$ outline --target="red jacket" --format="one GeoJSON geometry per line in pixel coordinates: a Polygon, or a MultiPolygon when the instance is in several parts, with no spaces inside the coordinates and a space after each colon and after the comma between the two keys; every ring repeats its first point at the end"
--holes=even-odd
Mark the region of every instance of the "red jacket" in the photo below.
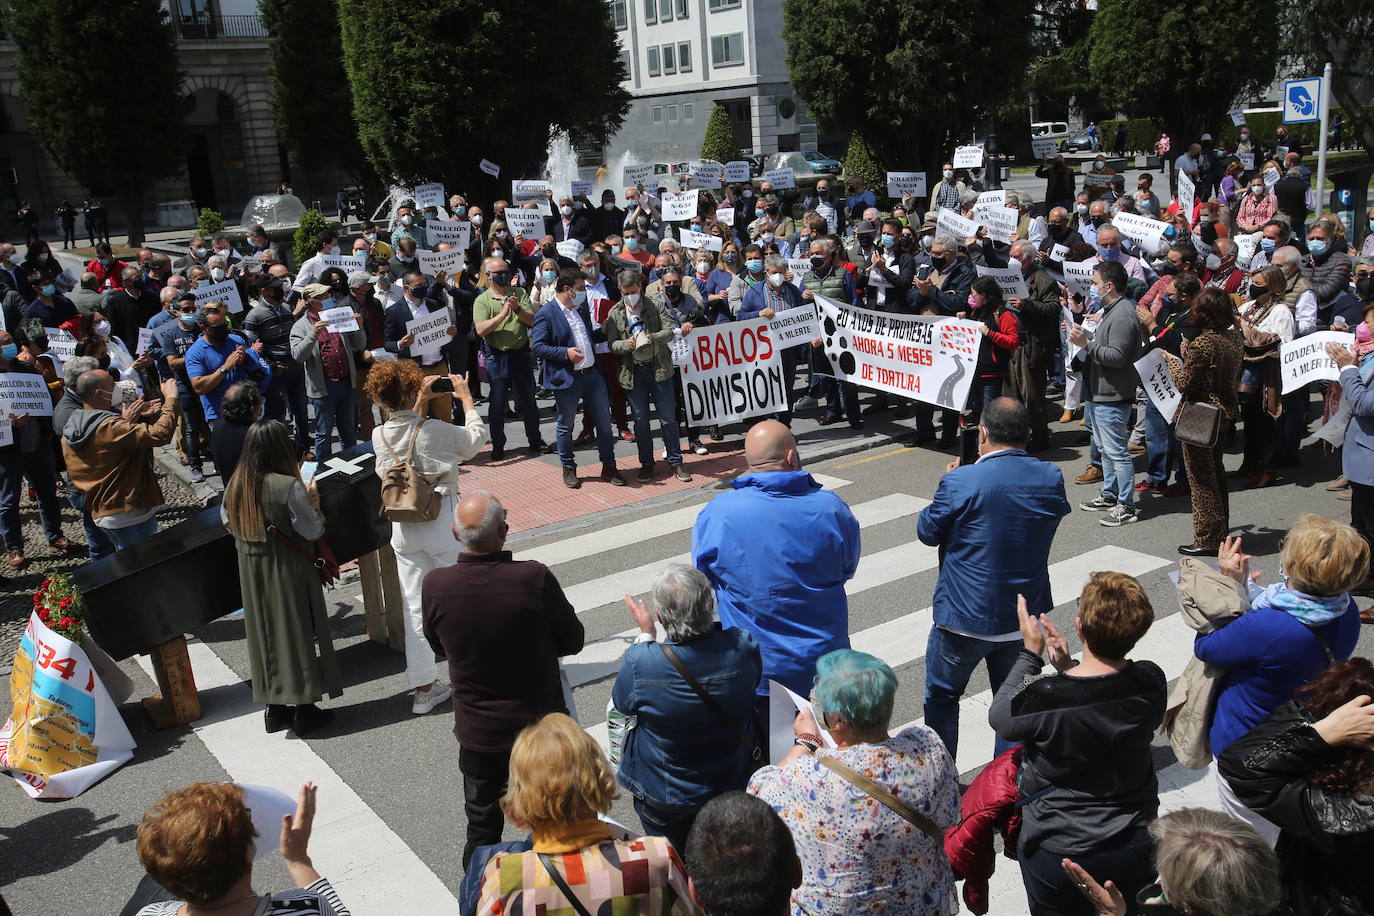
{"type": "Polygon", "coordinates": [[[944,848],[956,878],[964,880],[963,899],[971,912],[980,916],[989,912],[988,883],[995,869],[994,830],[1002,835],[1006,857],[1014,859],[1022,816],[1016,804],[1020,797],[1017,779],[1024,747],[1017,745],[999,755],[979,773],[962,797],[959,823],[946,832],[944,848]]]}
{"type": "Polygon", "coordinates": [[[125,262],[112,258],[108,268],[102,266],[98,258],[90,260],[85,266],[85,271],[94,274],[100,282],[97,290],[103,292],[111,289],[116,290],[123,290],[122,270],[128,266],[125,262]]]}

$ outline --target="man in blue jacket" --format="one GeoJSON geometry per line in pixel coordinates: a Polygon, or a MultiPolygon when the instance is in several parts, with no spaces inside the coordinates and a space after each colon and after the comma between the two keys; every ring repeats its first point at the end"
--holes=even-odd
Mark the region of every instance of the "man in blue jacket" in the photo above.
{"type": "MultiPolygon", "coordinates": [[[[918,516],[917,535],[922,543],[941,548],[941,564],[933,601],[934,619],[926,654],[925,721],[941,738],[952,757],[957,754],[959,701],[978,662],[985,659],[994,694],[1015,662],[1021,643],[1017,614],[1017,594],[1025,595],[1029,611],[1037,616],[1054,606],[1046,561],[1059,521],[1071,511],[1059,467],[1031,457],[1025,450],[1030,434],[1029,413],[1022,402],[1003,396],[985,407],[979,422],[979,458],[972,466],[952,466],[941,480],[932,503],[918,516]]],[[[997,753],[1006,748],[999,738],[997,753]]]]}
{"type": "Polygon", "coordinates": [[[706,575],[715,590],[719,615],[724,626],[748,629],[760,645],[764,671],[758,687],[761,709],[766,717],[768,680],[773,678],[804,697],[812,687],[817,659],[829,651],[849,647],[846,582],[855,575],[860,555],[859,522],[841,498],[825,490],[801,466],[794,436],[782,423],[770,419],[752,426],[745,439],[745,457],[750,472],[732,482],[732,488],[715,497],[699,514],[693,530],[693,564],[706,575]]]}

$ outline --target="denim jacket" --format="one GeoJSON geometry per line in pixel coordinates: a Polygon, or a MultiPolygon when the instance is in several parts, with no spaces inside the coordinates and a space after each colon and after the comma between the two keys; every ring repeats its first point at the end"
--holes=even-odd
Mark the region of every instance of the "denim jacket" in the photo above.
{"type": "MultiPolygon", "coordinates": [[[[625,655],[611,695],[615,709],[638,719],[627,737],[618,779],[634,796],[657,808],[693,810],[723,791],[743,789],[755,767],[732,730],[709,709],[664,654],[660,645],[651,642],[631,646],[625,655]]],[[[700,637],[683,643],[668,643],[685,666],[747,736],[756,736],[753,712],[762,665],[759,646],[750,632],[737,628],[723,630],[718,623],[700,637]]]]}

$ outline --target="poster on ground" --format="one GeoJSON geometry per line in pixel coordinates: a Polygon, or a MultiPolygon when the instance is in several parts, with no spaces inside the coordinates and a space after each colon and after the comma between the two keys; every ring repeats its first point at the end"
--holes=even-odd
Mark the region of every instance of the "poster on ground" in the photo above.
{"type": "Polygon", "coordinates": [[[781,412],[788,409],[780,348],[775,341],[768,319],[759,318],[694,329],[687,339],[690,346],[689,358],[681,370],[683,389],[689,422],[694,425],[713,425],[781,412]]]}
{"type": "Polygon", "coordinates": [[[1332,331],[1324,331],[1306,335],[1280,345],[1279,352],[1283,394],[1287,394],[1312,381],[1339,379],[1340,370],[1326,352],[1327,343],[1336,343],[1348,349],[1354,346],[1354,334],[1332,331]]]}

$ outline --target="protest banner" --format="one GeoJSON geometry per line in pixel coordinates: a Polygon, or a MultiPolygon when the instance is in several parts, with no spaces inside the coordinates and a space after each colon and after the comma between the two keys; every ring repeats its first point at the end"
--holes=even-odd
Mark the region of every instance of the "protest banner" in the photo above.
{"type": "Polygon", "coordinates": [[[811,269],[810,264],[809,257],[803,257],[799,258],[787,258],[788,267],[791,277],[790,282],[799,289],[803,289],[803,280],[806,273],[811,269]]]}
{"type": "Polygon", "coordinates": [[[1232,121],[1234,126],[1244,126],[1246,122],[1245,112],[1241,109],[1234,109],[1227,112],[1232,121]]]}
{"type": "Polygon", "coordinates": [[[1150,351],[1143,357],[1133,363],[1149,398],[1164,419],[1172,423],[1182,402],[1182,394],[1177,387],[1168,366],[1167,351],[1158,348],[1150,351]]]}
{"type": "Polygon", "coordinates": [[[576,197],[590,195],[594,184],[592,180],[571,180],[571,196],[576,197]]]}
{"type": "Polygon", "coordinates": [[[416,318],[406,323],[405,327],[407,334],[414,336],[414,340],[409,349],[412,355],[435,355],[449,340],[448,328],[452,326],[452,317],[449,308],[442,308],[416,318]]]}
{"type": "Polygon", "coordinates": [[[436,248],[439,244],[446,243],[465,250],[469,245],[471,240],[471,223],[464,220],[445,221],[437,220],[431,220],[426,223],[427,240],[431,249],[436,248]]]}
{"type": "MultiPolygon", "coordinates": [[[[225,303],[227,309],[232,313],[237,313],[243,311],[244,307],[236,282],[230,278],[215,284],[207,284],[192,290],[199,308],[211,301],[219,301],[225,303]]],[[[348,271],[360,269],[356,260],[349,257],[350,266],[342,268],[348,271]]],[[[327,264],[323,266],[335,266],[327,264]]]]}
{"type": "Polygon", "coordinates": [[[417,208],[424,209],[432,207],[437,208],[442,207],[444,202],[444,185],[440,183],[428,183],[415,186],[413,193],[413,197],[417,208]]]}
{"type": "Polygon", "coordinates": [[[1112,216],[1112,223],[1120,232],[1139,246],[1147,256],[1154,256],[1163,244],[1165,223],[1148,217],[1122,212],[1112,216]]]}
{"type": "Polygon", "coordinates": [[[994,206],[986,209],[977,220],[988,229],[988,237],[1006,244],[1011,244],[1011,234],[1016,231],[1020,213],[1016,210],[1002,206],[994,206]]]}
{"type": "Polygon", "coordinates": [[[937,235],[951,235],[962,244],[966,238],[976,236],[979,228],[977,223],[948,208],[941,208],[937,211],[937,235]]]}
{"type": "Polygon", "coordinates": [[[1336,343],[1348,349],[1354,346],[1354,334],[1332,331],[1315,332],[1280,345],[1279,352],[1283,394],[1287,394],[1312,381],[1338,379],[1340,373],[1334,361],[1327,355],[1326,348],[1327,343],[1336,343]]]}
{"type": "Polygon", "coordinates": [[[795,173],[792,168],[779,168],[765,171],[762,178],[763,181],[770,182],[775,190],[796,188],[795,173]]]}
{"type": "Polygon", "coordinates": [[[517,208],[526,203],[544,203],[548,197],[548,192],[552,190],[550,182],[542,179],[522,179],[512,181],[512,204],[517,208]]]}
{"type": "MultiPolygon", "coordinates": [[[[814,305],[810,302],[802,305],[776,312],[769,323],[775,345],[781,349],[808,343],[822,336],[814,305]]],[[[801,275],[794,272],[795,282],[800,283],[801,275]]]]}
{"type": "Polygon", "coordinates": [[[887,172],[886,178],[887,192],[888,198],[899,199],[906,195],[917,197],[923,197],[927,195],[927,180],[924,172],[901,171],[897,172],[887,172]]]}
{"type": "Polygon", "coordinates": [[[1088,171],[1083,175],[1083,182],[1084,188],[1097,187],[1109,187],[1113,176],[1102,173],[1096,173],[1088,171]]]}
{"type": "Polygon", "coordinates": [[[493,177],[499,177],[500,166],[486,159],[482,159],[479,164],[479,169],[485,173],[493,177]]]}
{"type": "Polygon", "coordinates": [[[1249,173],[1255,170],[1255,153],[1239,153],[1238,157],[1245,172],[1249,173]]]}
{"type": "Polygon", "coordinates": [[[0,413],[7,417],[18,414],[23,414],[35,417],[53,415],[53,405],[48,393],[47,386],[42,376],[35,373],[0,372],[0,413]]]}
{"type": "Polygon", "coordinates": [[[1025,279],[1019,266],[1002,268],[990,267],[982,265],[975,265],[978,276],[991,278],[999,285],[1004,299],[1029,299],[1029,292],[1025,279]]]}
{"type": "Polygon", "coordinates": [[[1005,189],[999,189],[979,193],[974,207],[974,218],[980,220],[983,214],[995,207],[1005,207],[1005,189]]]}
{"type": "Polygon", "coordinates": [[[367,255],[363,253],[359,255],[320,255],[322,269],[332,267],[338,268],[348,273],[367,269],[367,255]]]}
{"type": "Polygon", "coordinates": [[[751,178],[751,164],[745,160],[735,160],[726,163],[724,167],[724,181],[731,183],[748,183],[751,178]]]}
{"type": "Polygon", "coordinates": [[[449,276],[454,276],[462,270],[464,265],[464,251],[455,247],[445,251],[434,251],[422,249],[417,250],[421,272],[430,277],[435,277],[442,273],[449,276]]]}
{"type": "Polygon", "coordinates": [[[720,163],[703,161],[690,163],[690,168],[689,187],[716,189],[720,187],[724,171],[724,167],[720,163]]]}
{"type": "Polygon", "coordinates": [[[555,247],[559,255],[569,260],[576,261],[585,248],[580,240],[573,238],[557,243],[555,247]]]}
{"type": "Polygon", "coordinates": [[[0,447],[8,446],[13,444],[14,440],[12,418],[8,416],[0,416],[0,447]]]}
{"type": "Polygon", "coordinates": [[[1179,206],[1179,212],[1192,223],[1192,217],[1195,200],[1195,182],[1185,173],[1180,171],[1177,176],[1177,199],[1179,206]]]}
{"type": "Polygon", "coordinates": [[[320,311],[320,318],[328,324],[328,329],[336,333],[345,333],[359,330],[359,325],[357,319],[357,313],[349,306],[345,305],[320,311]]]}
{"type": "Polygon", "coordinates": [[[688,338],[691,347],[690,358],[680,371],[689,422],[694,425],[714,425],[788,410],[780,349],[774,341],[768,319],[759,318],[694,329],[688,338]]]}
{"type": "Polygon", "coordinates": [[[136,354],[141,355],[146,352],[147,347],[154,341],[154,331],[146,327],[142,327],[138,329],[138,339],[136,347],[136,354]]]}
{"type": "Polygon", "coordinates": [[[513,237],[520,236],[522,240],[526,239],[537,240],[545,235],[545,224],[543,215],[535,210],[526,210],[507,207],[504,216],[507,226],[513,237]]]}
{"type": "Polygon", "coordinates": [[[1258,240],[1254,235],[1246,234],[1239,234],[1234,237],[1237,267],[1248,270],[1258,247],[1258,240]]]}
{"type": "Polygon", "coordinates": [[[984,149],[982,145],[967,145],[957,147],[952,162],[952,166],[957,169],[962,168],[982,168],[984,158],[984,149]]]}
{"type": "Polygon", "coordinates": [[[622,171],[622,183],[627,187],[633,187],[649,180],[654,174],[654,164],[649,162],[644,164],[630,165],[625,166],[622,171]]]}
{"type": "Polygon", "coordinates": [[[1033,155],[1037,159],[1049,159],[1054,157],[1058,153],[1057,142],[1054,138],[1032,138],[1031,142],[1033,155]]]}
{"type": "Polygon", "coordinates": [[[673,221],[688,220],[697,214],[699,192],[695,189],[682,192],[665,194],[661,202],[661,216],[666,221],[673,221]]]}
{"type": "Polygon", "coordinates": [[[74,357],[78,341],[73,335],[64,329],[44,327],[44,331],[48,340],[49,352],[60,361],[64,362],[74,357]]]}
{"type": "Polygon", "coordinates": [[[717,236],[684,228],[680,232],[680,241],[685,248],[696,250],[704,248],[709,251],[719,252],[723,249],[723,239],[717,236]]]}
{"type": "Polygon", "coordinates": [[[929,315],[903,315],[875,311],[849,306],[817,294],[814,298],[820,320],[823,349],[836,378],[876,390],[896,394],[960,411],[967,401],[981,341],[980,322],[929,315]]]}

